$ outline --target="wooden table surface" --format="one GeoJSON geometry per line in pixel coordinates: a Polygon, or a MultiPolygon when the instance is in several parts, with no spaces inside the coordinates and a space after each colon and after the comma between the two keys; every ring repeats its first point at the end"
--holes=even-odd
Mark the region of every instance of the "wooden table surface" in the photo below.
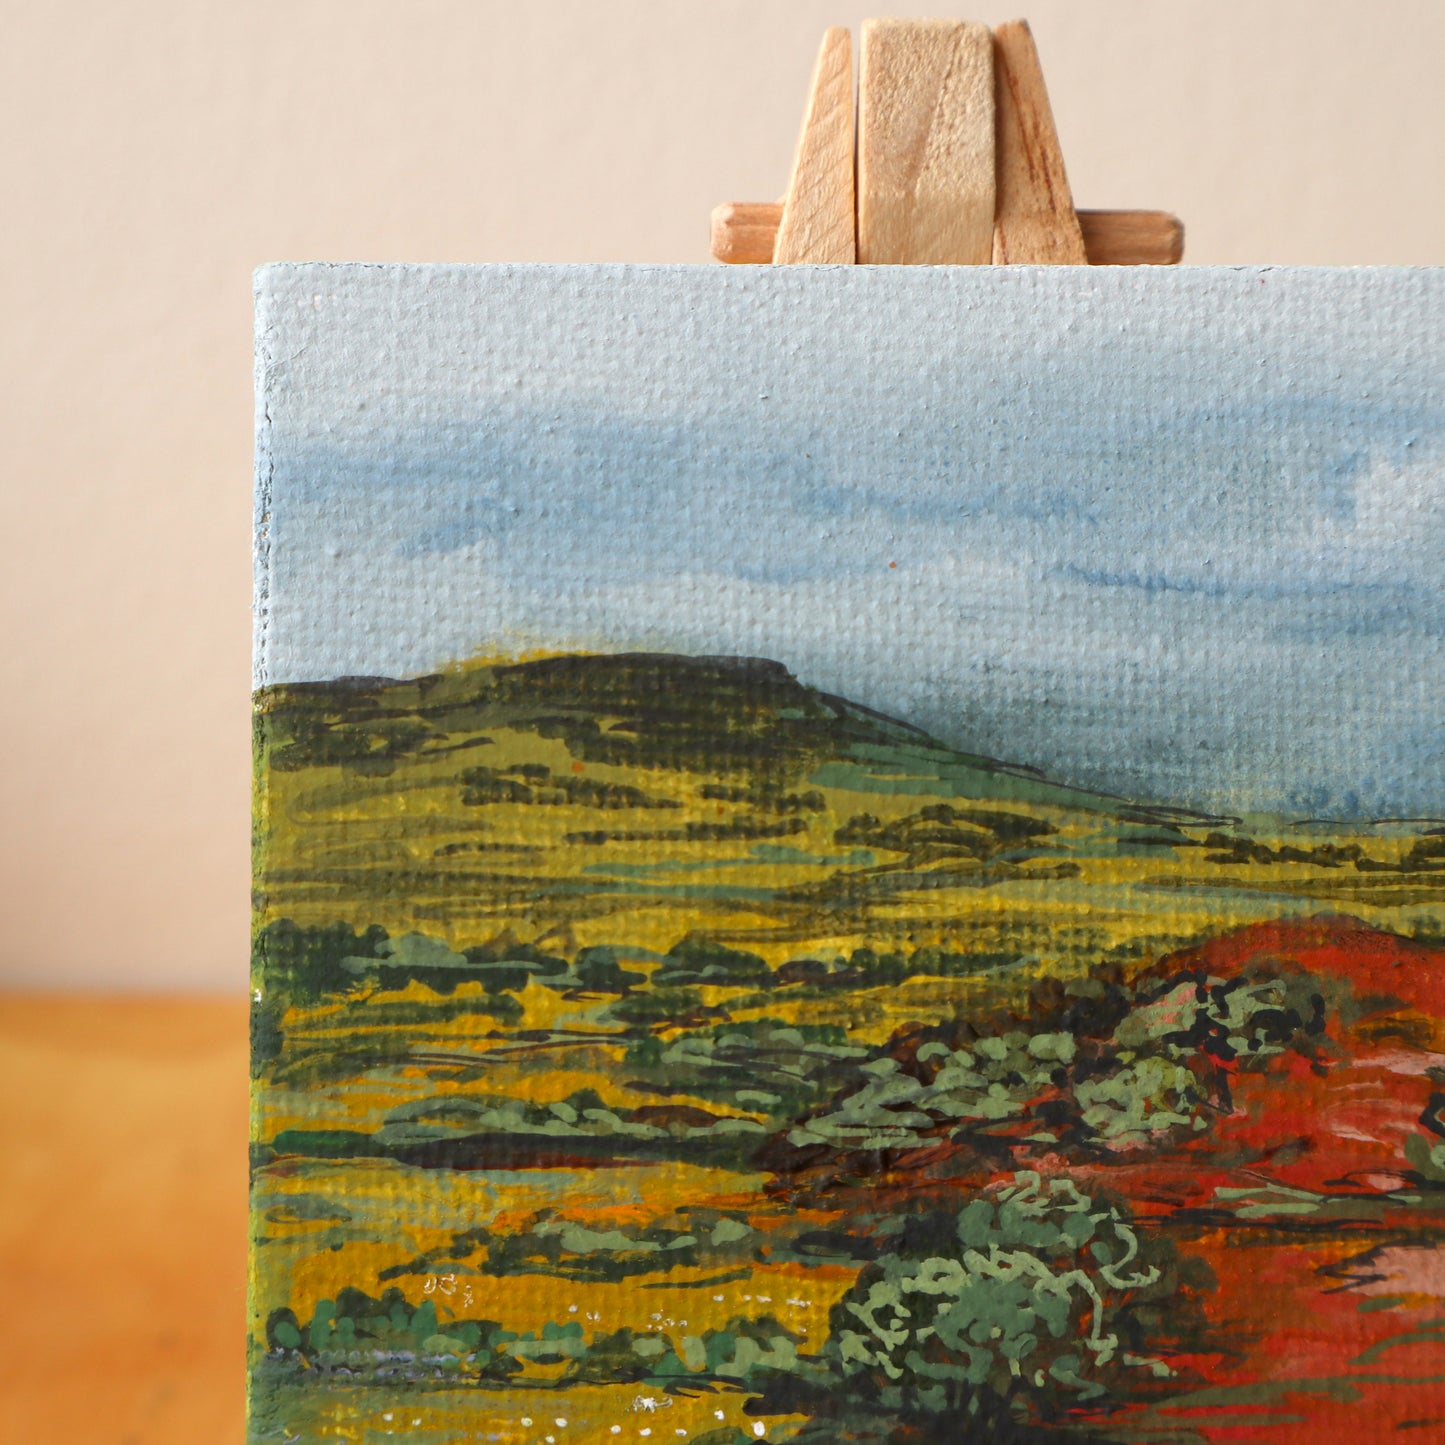
{"type": "Polygon", "coordinates": [[[243,998],[0,994],[0,1100],[4,1101],[4,1149],[0,1156],[0,1437],[28,1445],[239,1445],[243,1438],[247,1144],[247,1005],[243,998]]]}

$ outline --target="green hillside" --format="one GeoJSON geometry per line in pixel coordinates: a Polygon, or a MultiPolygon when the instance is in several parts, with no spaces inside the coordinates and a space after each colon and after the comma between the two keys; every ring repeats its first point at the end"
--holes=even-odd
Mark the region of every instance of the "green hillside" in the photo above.
{"type": "Polygon", "coordinates": [[[627,653],[478,663],[411,680],[364,678],[274,686],[257,695],[259,918],[430,931],[465,949],[503,932],[569,947],[625,944],[662,951],[692,932],[758,950],[775,963],[811,948],[959,947],[1024,953],[1039,960],[1249,921],[1322,901],[1395,911],[1438,902],[1437,879],[1409,863],[1425,844],[1413,836],[1344,842],[1317,829],[1244,832],[1236,821],[1073,789],[1031,769],[955,750],[909,725],[804,685],[777,662],[627,653]]]}
{"type": "Polygon", "coordinates": [[[916,727],[802,684],[780,663],[754,658],[619,654],[570,655],[473,667],[406,680],[363,678],[279,685],[261,692],[259,706],[272,767],[283,772],[333,764],[364,776],[387,776],[403,766],[488,746],[487,730],[508,729],[563,741],[573,758],[603,766],[712,775],[745,774],[754,785],[785,787],[809,778],[860,791],[1008,800],[1091,811],[1135,822],[1211,822],[1205,815],[1172,808],[1150,807],[1052,782],[1037,770],[951,749],[916,727]]]}

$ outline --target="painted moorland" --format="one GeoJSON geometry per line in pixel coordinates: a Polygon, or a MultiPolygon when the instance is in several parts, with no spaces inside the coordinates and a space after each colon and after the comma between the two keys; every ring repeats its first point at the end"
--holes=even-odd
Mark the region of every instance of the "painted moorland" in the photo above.
{"type": "Polygon", "coordinates": [[[802,686],[780,664],[746,659],[574,655],[466,665],[429,678],[275,685],[256,696],[252,1440],[651,1442],[1264,1441],[1434,1439],[1445,1420],[1445,823],[1221,817],[1090,793],[944,745],[904,724],[802,686]]]}

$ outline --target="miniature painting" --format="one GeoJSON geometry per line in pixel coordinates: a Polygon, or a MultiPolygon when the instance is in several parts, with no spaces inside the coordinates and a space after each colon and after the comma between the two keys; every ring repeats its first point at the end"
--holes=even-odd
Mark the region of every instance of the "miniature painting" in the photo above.
{"type": "Polygon", "coordinates": [[[1304,1443],[1445,1438],[1445,286],[1431,270],[288,266],[259,276],[250,1439],[527,1445],[1010,1442],[1304,1443]]]}

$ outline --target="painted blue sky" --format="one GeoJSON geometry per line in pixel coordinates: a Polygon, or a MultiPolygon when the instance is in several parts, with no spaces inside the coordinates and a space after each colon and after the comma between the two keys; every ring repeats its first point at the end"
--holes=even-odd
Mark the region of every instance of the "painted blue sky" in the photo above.
{"type": "Polygon", "coordinates": [[[269,267],[258,278],[258,683],[353,674],[412,675],[467,656],[539,646],[765,655],[808,682],[916,723],[957,745],[1041,767],[1058,778],[1155,800],[1333,816],[1445,814],[1445,270],[949,268],[269,267]]]}

